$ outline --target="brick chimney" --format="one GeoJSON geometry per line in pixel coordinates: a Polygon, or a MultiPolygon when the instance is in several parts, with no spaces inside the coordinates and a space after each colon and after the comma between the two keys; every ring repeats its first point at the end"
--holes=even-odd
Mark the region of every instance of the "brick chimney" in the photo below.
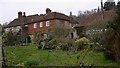
{"type": "Polygon", "coordinates": [[[70,15],[68,16],[72,17],[72,12],[70,10],[70,15]]]}
{"type": "Polygon", "coordinates": [[[24,11],[23,13],[23,17],[26,17],[26,13],[24,11]]]}
{"type": "Polygon", "coordinates": [[[46,10],[46,14],[50,13],[51,11],[48,7],[46,10]]]}
{"type": "Polygon", "coordinates": [[[22,16],[22,12],[20,12],[22,11],[18,12],[18,18],[21,18],[22,16]]]}

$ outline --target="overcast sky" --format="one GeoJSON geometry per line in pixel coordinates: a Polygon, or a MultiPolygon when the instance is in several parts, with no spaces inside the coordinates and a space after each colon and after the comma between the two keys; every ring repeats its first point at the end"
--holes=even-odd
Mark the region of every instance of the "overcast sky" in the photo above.
{"type": "MultiPolygon", "coordinates": [[[[49,8],[53,11],[64,13],[64,14],[69,15],[69,13],[71,10],[73,15],[77,15],[78,13],[78,11],[82,11],[89,10],[96,8],[99,6],[100,6],[100,0],[0,0],[0,23],[2,24],[6,22],[12,21],[13,19],[17,18],[17,14],[19,11],[26,12],[26,15],[40,14],[44,14],[47,7],[48,8],[49,8]]],[[[103,0],[103,2],[107,1],[108,0],[103,0]]],[[[119,0],[115,0],[116,2],[119,0]]]]}

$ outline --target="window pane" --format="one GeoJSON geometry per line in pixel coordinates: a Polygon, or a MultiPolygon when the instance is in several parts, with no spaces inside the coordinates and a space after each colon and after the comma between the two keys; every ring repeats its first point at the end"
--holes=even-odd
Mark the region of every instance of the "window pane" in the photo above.
{"type": "Polygon", "coordinates": [[[46,25],[47,27],[50,26],[50,21],[46,21],[46,25]]]}
{"type": "Polygon", "coordinates": [[[37,23],[34,23],[34,28],[37,28],[37,23]]]}
{"type": "Polygon", "coordinates": [[[40,22],[40,27],[43,27],[43,22],[40,22]]]}

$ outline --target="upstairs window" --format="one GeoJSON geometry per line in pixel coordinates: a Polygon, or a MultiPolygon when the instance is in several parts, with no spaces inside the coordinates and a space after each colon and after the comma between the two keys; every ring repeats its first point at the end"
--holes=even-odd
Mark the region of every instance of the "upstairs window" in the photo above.
{"type": "Polygon", "coordinates": [[[34,23],[34,28],[37,28],[37,23],[34,23]]]}
{"type": "Polygon", "coordinates": [[[43,27],[43,22],[40,22],[40,27],[43,27]]]}
{"type": "Polygon", "coordinates": [[[46,21],[46,27],[49,27],[50,25],[50,21],[46,21]]]}

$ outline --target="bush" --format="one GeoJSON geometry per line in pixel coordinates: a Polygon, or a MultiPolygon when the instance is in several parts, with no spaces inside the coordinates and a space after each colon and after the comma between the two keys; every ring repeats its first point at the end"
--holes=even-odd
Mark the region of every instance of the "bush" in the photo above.
{"type": "Polygon", "coordinates": [[[104,47],[103,51],[105,58],[111,60],[115,61],[116,59],[115,60],[116,56],[115,58],[115,53],[114,49],[112,45],[107,45],[107,43],[104,47]]]}
{"type": "Polygon", "coordinates": [[[77,46],[77,50],[80,50],[88,47],[85,45],[89,45],[90,41],[86,38],[85,37],[81,38],[75,41],[75,45],[77,46]]]}
{"type": "Polygon", "coordinates": [[[67,51],[72,49],[74,45],[74,41],[72,40],[66,40],[66,42],[65,43],[61,43],[61,49],[67,51]]]}
{"type": "Polygon", "coordinates": [[[24,36],[25,38],[21,40],[21,43],[31,43],[31,39],[29,35],[26,35],[24,36]]]}
{"type": "Polygon", "coordinates": [[[63,44],[62,42],[61,49],[67,51],[68,51],[69,47],[69,45],[67,44],[63,44]]]}
{"type": "Polygon", "coordinates": [[[58,47],[59,49],[60,45],[59,47],[60,40],[56,38],[52,38],[54,39],[49,39],[41,40],[38,46],[37,46],[39,49],[43,47],[44,46],[40,43],[43,42],[45,43],[44,49],[56,49],[58,47]]]}
{"type": "Polygon", "coordinates": [[[71,46],[72,48],[73,42],[73,41],[66,38],[61,38],[63,39],[59,38],[53,38],[53,39],[47,42],[46,43],[45,48],[50,49],[56,49],[69,50],[70,48],[71,46]]]}
{"type": "Polygon", "coordinates": [[[2,37],[2,41],[3,45],[8,46],[22,45],[22,43],[26,43],[26,37],[27,39],[27,43],[31,43],[31,39],[29,35],[18,35],[14,33],[10,32],[7,32],[3,33],[2,37]],[[23,37],[24,37],[24,38],[23,39],[23,37]]]}
{"type": "Polygon", "coordinates": [[[50,49],[54,49],[58,46],[59,40],[55,38],[49,41],[48,42],[45,47],[49,48],[50,49]]]}
{"type": "Polygon", "coordinates": [[[17,41],[17,36],[15,35],[11,32],[5,32],[7,33],[3,33],[2,37],[2,41],[3,45],[6,45],[9,46],[7,45],[12,46],[19,43],[18,39],[17,41]]]}
{"type": "Polygon", "coordinates": [[[110,60],[115,61],[115,56],[113,52],[114,51],[111,51],[106,49],[102,52],[104,52],[104,55],[106,59],[110,60]]]}
{"type": "Polygon", "coordinates": [[[36,59],[32,59],[28,60],[25,64],[27,66],[34,66],[39,65],[39,61],[36,59]]]}
{"type": "Polygon", "coordinates": [[[103,49],[102,45],[98,44],[100,43],[93,43],[95,42],[87,44],[91,47],[89,48],[96,51],[102,51],[103,49]]]}

